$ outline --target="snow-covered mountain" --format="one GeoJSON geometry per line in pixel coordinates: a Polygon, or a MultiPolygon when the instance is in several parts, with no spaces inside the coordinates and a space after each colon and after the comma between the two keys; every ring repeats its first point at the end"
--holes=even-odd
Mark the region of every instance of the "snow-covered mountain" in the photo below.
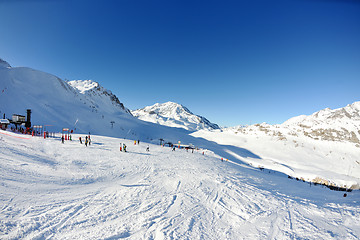
{"type": "MultiPolygon", "coordinates": [[[[64,128],[76,129],[76,132],[88,132],[110,136],[119,136],[128,137],[132,136],[135,139],[151,139],[158,141],[157,139],[162,138],[174,142],[182,139],[189,138],[185,129],[168,129],[169,127],[140,120],[132,115],[130,111],[120,101],[111,91],[104,88],[98,83],[91,80],[83,80],[65,81],[51,74],[25,67],[12,67],[6,62],[1,59],[0,70],[0,111],[1,117],[5,114],[7,118],[11,118],[11,114],[17,114],[26,115],[26,109],[32,109],[32,116],[31,120],[34,125],[47,125],[47,130],[60,131],[64,128]]],[[[186,109],[181,107],[177,109],[182,115],[188,122],[188,129],[197,127],[201,124],[205,128],[218,128],[217,125],[212,124],[204,118],[193,115],[186,109]]]]}
{"type": "Polygon", "coordinates": [[[64,128],[74,129],[76,133],[87,133],[136,139],[158,142],[159,137],[171,142],[177,142],[180,140],[185,143],[194,142],[185,129],[172,128],[140,120],[132,115],[130,111],[125,107],[115,95],[101,86],[96,82],[89,80],[79,80],[67,82],[51,74],[25,67],[12,67],[2,59],[0,67],[0,114],[2,118],[4,113],[8,119],[14,114],[26,115],[26,109],[32,109],[31,121],[33,125],[42,125],[46,126],[46,130],[59,132],[64,128]]]}
{"type": "Polygon", "coordinates": [[[289,136],[304,136],[316,140],[344,142],[349,142],[360,148],[360,101],[348,105],[345,107],[332,110],[333,109],[328,108],[321,110],[310,115],[303,115],[292,118],[279,125],[270,125],[265,123],[252,125],[247,127],[242,126],[230,128],[228,130],[237,132],[241,132],[249,134],[255,133],[261,131],[269,135],[277,136],[284,141],[289,136]]]}
{"type": "Polygon", "coordinates": [[[212,123],[204,117],[193,114],[192,112],[185,107],[179,104],[172,102],[167,102],[161,104],[157,103],[151,106],[148,106],[144,108],[132,111],[132,114],[136,117],[142,120],[159,124],[172,127],[183,128],[190,131],[195,131],[204,129],[209,130],[219,129],[219,125],[212,123]]]}
{"type": "Polygon", "coordinates": [[[111,91],[104,88],[98,83],[94,81],[90,80],[74,80],[66,82],[75,89],[79,91],[79,93],[84,95],[86,102],[90,103],[92,108],[97,112],[105,108],[109,108],[110,109],[116,107],[129,114],[131,114],[130,110],[124,107],[123,103],[120,102],[116,95],[114,95],[111,91]]]}
{"type": "MultiPolygon", "coordinates": [[[[305,181],[356,189],[360,189],[360,162],[359,158],[360,154],[360,102],[356,102],[343,108],[333,110],[329,109],[321,110],[308,116],[304,115],[292,118],[282,124],[274,125],[270,125],[265,123],[252,125],[246,127],[242,126],[234,127],[225,129],[221,132],[208,132],[200,131],[193,134],[193,136],[200,137],[222,144],[236,146],[245,148],[250,151],[258,154],[258,158],[239,158],[243,161],[260,168],[266,168],[275,170],[305,181]],[[346,179],[350,181],[345,183],[346,179]]],[[[232,155],[236,158],[236,153],[232,155]]]]}
{"type": "Polygon", "coordinates": [[[302,178],[310,182],[320,182],[341,187],[356,189],[360,188],[360,176],[359,115],[359,103],[354,103],[342,109],[332,110],[326,109],[310,116],[302,116],[294,118],[280,125],[257,124],[247,127],[208,131],[208,129],[217,129],[217,125],[210,123],[205,119],[195,115],[180,105],[173,103],[159,104],[142,111],[145,117],[153,116],[152,122],[144,121],[133,116],[117,97],[97,83],[89,80],[65,82],[56,76],[29,68],[17,67],[13,68],[3,60],[0,67],[0,114],[10,118],[12,114],[25,114],[27,109],[32,109],[32,117],[31,121],[33,125],[45,125],[47,130],[59,132],[63,128],[74,129],[76,133],[88,133],[132,139],[138,139],[149,142],[158,143],[160,138],[173,143],[192,144],[198,147],[211,150],[222,157],[238,163],[245,162],[256,167],[267,168],[282,172],[292,177],[302,178]],[[189,133],[201,128],[206,130],[200,130],[189,135],[189,133]]]}
{"type": "Polygon", "coordinates": [[[12,113],[25,114],[27,108],[32,109],[32,124],[53,125],[58,132],[63,127],[77,128],[73,140],[92,132],[92,144],[86,147],[78,141],[67,141],[62,145],[59,137],[47,139],[0,130],[0,239],[9,239],[227,239],[360,239],[360,229],[359,190],[360,186],[360,148],[354,136],[358,139],[359,102],[352,104],[342,109],[321,111],[310,116],[299,116],[279,125],[258,124],[250,126],[209,131],[205,130],[190,132],[182,127],[199,126],[199,122],[193,120],[189,111],[169,103],[166,109],[148,115],[169,114],[163,120],[172,119],[179,114],[179,125],[175,128],[144,121],[132,116],[116,96],[91,80],[66,82],[53,75],[28,68],[13,68],[4,61],[0,61],[0,113],[10,117],[12,113]],[[197,147],[194,151],[179,149],[175,151],[159,145],[159,138],[176,143],[193,145],[197,147]],[[344,192],[332,191],[317,184],[349,189],[345,198],[344,192]],[[119,143],[128,145],[128,152],[119,152],[119,143]],[[135,139],[141,139],[141,143],[133,145],[135,139]],[[151,151],[145,150],[148,145],[151,151]]]}
{"type": "Polygon", "coordinates": [[[63,128],[75,129],[79,132],[105,133],[109,135],[121,135],[128,128],[132,128],[134,122],[138,122],[111,91],[105,89],[95,82],[89,80],[83,81],[73,81],[67,82],[51,74],[25,67],[12,67],[3,60],[0,66],[0,111],[1,117],[5,114],[7,118],[11,118],[11,114],[17,114],[26,115],[26,109],[32,109],[32,116],[31,120],[34,125],[50,125],[46,128],[59,132],[63,128]],[[115,122],[115,127],[110,124],[111,120],[115,122]]]}
{"type": "Polygon", "coordinates": [[[8,63],[2,59],[0,57],[0,69],[1,67],[4,68],[10,68],[11,67],[9,63],[8,63]]]}
{"type": "Polygon", "coordinates": [[[360,101],[359,101],[342,108],[331,110],[333,109],[328,108],[318,111],[313,114],[308,116],[304,115],[292,118],[282,124],[281,126],[303,134],[308,137],[318,140],[336,141],[349,142],[355,143],[360,148],[360,101]]]}

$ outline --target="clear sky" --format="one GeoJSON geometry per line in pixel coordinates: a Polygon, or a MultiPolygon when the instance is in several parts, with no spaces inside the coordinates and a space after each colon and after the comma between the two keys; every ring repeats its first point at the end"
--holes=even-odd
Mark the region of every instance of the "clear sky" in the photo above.
{"type": "Polygon", "coordinates": [[[0,0],[0,57],[9,62],[13,66],[25,66],[51,73],[67,80],[92,79],[116,94],[126,107],[133,109],[141,108],[159,102],[173,101],[184,105],[193,112],[223,126],[267,122],[272,124],[281,123],[291,117],[303,114],[310,114],[326,107],[337,108],[360,100],[360,0],[239,0],[235,1],[189,0],[15,0],[0,0]]]}

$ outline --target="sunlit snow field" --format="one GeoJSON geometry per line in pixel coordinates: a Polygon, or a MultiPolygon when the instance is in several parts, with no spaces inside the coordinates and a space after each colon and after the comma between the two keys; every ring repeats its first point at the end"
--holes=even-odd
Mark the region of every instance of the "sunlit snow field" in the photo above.
{"type": "Polygon", "coordinates": [[[360,235],[360,191],[347,192],[347,197],[343,197],[344,192],[332,191],[326,188],[288,179],[284,174],[263,172],[246,166],[220,160],[219,156],[208,150],[194,152],[178,149],[174,152],[170,148],[149,144],[150,151],[146,152],[147,142],[136,145],[130,140],[98,136],[92,136],[92,144],[87,147],[76,140],[80,135],[73,135],[73,141],[66,141],[63,145],[59,139],[44,139],[37,137],[22,140],[12,133],[0,131],[0,239],[195,239],[358,239],[360,235]],[[120,143],[127,143],[128,153],[119,152],[120,143]]]}

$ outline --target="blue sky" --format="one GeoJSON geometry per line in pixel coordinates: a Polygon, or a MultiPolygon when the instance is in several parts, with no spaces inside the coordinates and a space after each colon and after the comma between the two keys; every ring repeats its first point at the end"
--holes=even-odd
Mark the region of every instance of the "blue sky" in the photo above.
{"type": "Polygon", "coordinates": [[[360,100],[360,2],[355,0],[311,0],[193,1],[158,0],[152,1],[122,0],[0,0],[0,57],[9,62],[13,66],[25,66],[48,72],[68,80],[93,79],[117,95],[127,108],[136,109],[159,102],[174,101],[182,104],[195,113],[223,126],[267,122],[272,124],[281,123],[291,117],[303,114],[310,114],[326,107],[337,108],[360,100]]]}

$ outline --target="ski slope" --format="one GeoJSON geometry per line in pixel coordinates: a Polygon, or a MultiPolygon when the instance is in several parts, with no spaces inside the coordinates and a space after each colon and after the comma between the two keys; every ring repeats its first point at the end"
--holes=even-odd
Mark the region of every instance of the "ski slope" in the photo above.
{"type": "Polygon", "coordinates": [[[224,151],[229,154],[228,158],[234,161],[240,161],[245,162],[254,167],[270,169],[309,182],[325,183],[329,186],[335,186],[350,189],[359,189],[360,185],[360,161],[359,163],[360,148],[351,143],[335,141],[319,141],[303,136],[281,135],[281,136],[269,134],[263,131],[253,130],[249,127],[246,130],[250,128],[250,132],[216,131],[199,131],[191,134],[192,136],[205,139],[209,141],[218,143],[220,146],[224,146],[224,151]],[[245,149],[257,155],[255,156],[241,156],[236,152],[226,146],[231,146],[245,149]],[[280,138],[286,136],[285,140],[280,138]]]}
{"type": "MultiPolygon", "coordinates": [[[[134,144],[132,140],[99,136],[92,136],[92,144],[86,148],[77,141],[67,141],[63,145],[59,139],[44,139],[37,137],[27,137],[0,130],[0,239],[7,239],[360,239],[360,191],[349,192],[347,197],[343,197],[344,192],[332,191],[327,188],[290,180],[285,175],[277,173],[271,174],[239,164],[219,160],[219,156],[209,150],[190,152],[180,149],[172,152],[170,148],[149,144],[150,152],[146,152],[147,143],[134,144]],[[119,143],[127,143],[128,153],[119,152],[119,143]]],[[[78,139],[82,135],[74,135],[72,139],[78,139]]]]}

